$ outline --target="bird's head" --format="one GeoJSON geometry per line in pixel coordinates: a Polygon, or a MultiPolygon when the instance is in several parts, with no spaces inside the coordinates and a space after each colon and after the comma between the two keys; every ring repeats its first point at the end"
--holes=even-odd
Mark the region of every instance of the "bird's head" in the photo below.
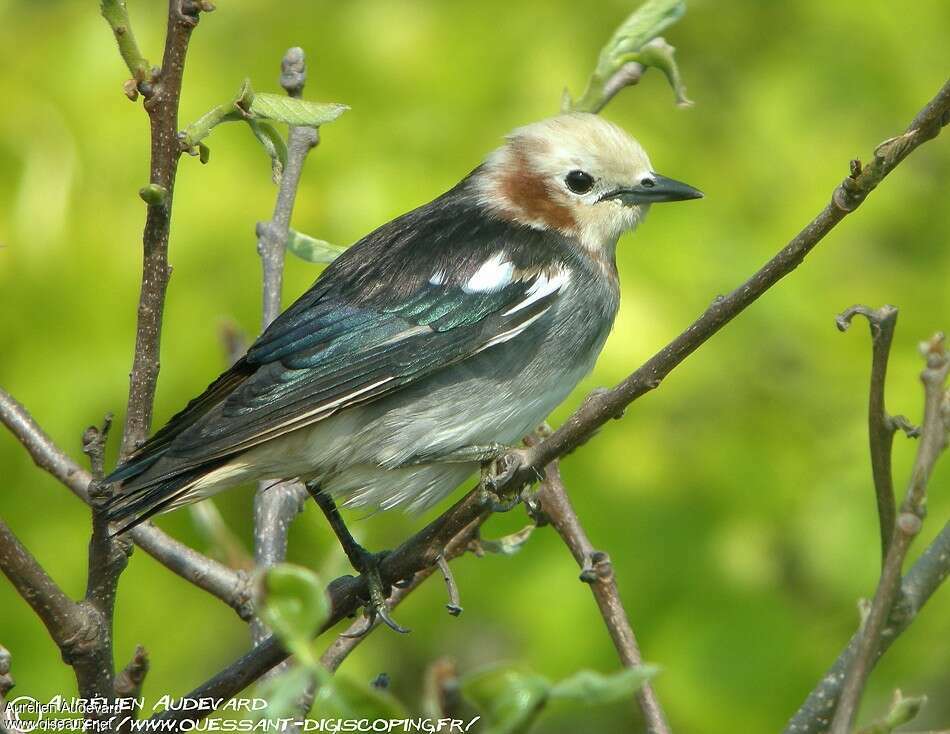
{"type": "Polygon", "coordinates": [[[620,128],[595,114],[573,113],[550,118],[516,129],[507,138],[506,144],[490,154],[475,177],[481,204],[498,216],[539,229],[555,230],[577,239],[588,249],[597,252],[613,248],[620,234],[636,227],[652,203],[702,198],[702,193],[692,187],[655,173],[643,147],[620,128]]]}

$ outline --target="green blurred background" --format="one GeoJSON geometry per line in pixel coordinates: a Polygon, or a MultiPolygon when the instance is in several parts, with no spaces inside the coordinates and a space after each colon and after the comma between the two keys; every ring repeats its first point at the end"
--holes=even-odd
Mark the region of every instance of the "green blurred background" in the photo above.
{"type": "MultiPolygon", "coordinates": [[[[646,659],[663,666],[656,687],[677,732],[765,732],[779,729],[840,650],[857,623],[856,600],[873,592],[878,564],[878,537],[866,442],[865,413],[870,347],[864,323],[843,336],[832,316],[854,302],[901,307],[887,394],[890,409],[920,419],[917,342],[950,325],[948,180],[950,141],[941,138],[918,151],[788,278],[562,466],[573,500],[596,546],[609,551],[646,659]]],[[[702,188],[705,201],[654,209],[645,225],[618,248],[624,296],[616,326],[595,371],[552,419],[556,425],[594,386],[614,384],[687,325],[716,295],[735,287],[819,210],[854,158],[902,129],[947,77],[950,6],[943,0],[896,4],[850,0],[783,3],[692,1],[686,17],[664,35],[675,45],[694,108],[677,109],[661,75],[654,71],[611,103],[605,115],[641,139],[658,170],[702,188]]],[[[346,102],[353,110],[325,129],[302,182],[294,227],[342,245],[452,186],[512,127],[555,113],[564,87],[579,95],[601,45],[634,2],[502,1],[222,2],[193,35],[182,103],[182,125],[234,93],[245,76],[260,90],[277,91],[278,62],[288,45],[304,46],[310,63],[308,98],[346,102]]],[[[144,209],[136,194],[147,178],[147,120],[120,92],[125,71],[95,1],[0,2],[0,219],[0,383],[27,406],[61,446],[78,457],[81,431],[110,410],[122,418],[133,339],[144,209]]],[[[343,667],[364,680],[386,670],[398,695],[415,705],[426,665],[447,654],[465,671],[487,662],[516,659],[555,679],[582,668],[617,669],[616,656],[572,559],[552,531],[541,531],[513,558],[467,556],[455,564],[465,612],[458,620],[445,614],[442,584],[431,582],[397,612],[411,636],[376,632],[343,667]]],[[[182,159],[172,230],[170,284],[156,412],[161,423],[224,368],[221,325],[233,321],[250,334],[259,326],[260,288],[254,222],[270,217],[275,192],[265,154],[243,125],[214,130],[210,165],[182,159]]],[[[136,551],[120,586],[115,644],[120,666],[140,642],[152,653],[146,695],[186,692],[247,648],[248,633],[235,614],[136,551]]],[[[75,596],[84,586],[89,513],[68,492],[36,468],[12,437],[0,433],[0,512],[56,579],[75,596]]],[[[863,717],[881,714],[894,687],[932,697],[916,728],[950,726],[950,594],[943,588],[872,675],[863,717]]],[[[43,699],[75,690],[75,681],[32,611],[3,582],[0,586],[0,642],[12,651],[18,693],[43,699]]],[[[309,508],[291,529],[291,558],[329,575],[346,570],[318,513],[309,508]]],[[[538,731],[630,731],[639,726],[626,703],[592,710],[556,708],[544,717],[538,731]]],[[[422,519],[389,512],[351,521],[369,547],[390,547],[420,526],[422,519]]],[[[157,59],[164,30],[164,3],[129,0],[135,31],[148,58],[157,59]]],[[[930,513],[917,553],[950,516],[950,460],[945,459],[931,482],[930,513]]],[[[252,491],[228,492],[217,504],[241,538],[250,540],[252,491]]],[[[295,298],[317,276],[316,266],[290,258],[284,300],[295,298]]],[[[160,519],[158,525],[195,546],[203,542],[187,510],[160,519]]],[[[914,446],[897,438],[894,473],[902,489],[914,446]]],[[[486,535],[508,533],[525,523],[521,511],[491,520],[486,535]]]]}

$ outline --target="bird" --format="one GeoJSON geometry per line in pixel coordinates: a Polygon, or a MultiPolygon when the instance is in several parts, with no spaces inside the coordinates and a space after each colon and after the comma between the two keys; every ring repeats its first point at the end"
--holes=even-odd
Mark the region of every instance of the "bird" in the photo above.
{"type": "Polygon", "coordinates": [[[334,523],[337,499],[346,507],[428,509],[536,428],[592,369],[614,323],[621,295],[615,254],[619,237],[639,225],[652,204],[702,198],[700,190],[655,172],[643,147],[620,127],[594,114],[569,112],[517,128],[469,174],[446,193],[372,231],[334,260],[307,290],[264,330],[248,351],[105,478],[114,488],[107,515],[123,532],[149,518],[255,480],[300,478],[334,523]]]}

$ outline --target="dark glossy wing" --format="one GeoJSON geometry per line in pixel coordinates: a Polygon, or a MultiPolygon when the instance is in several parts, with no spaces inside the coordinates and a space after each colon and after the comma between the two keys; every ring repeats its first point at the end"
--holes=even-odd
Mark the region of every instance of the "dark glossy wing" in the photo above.
{"type": "Polygon", "coordinates": [[[345,408],[371,401],[497,344],[512,339],[541,317],[557,298],[561,281],[538,272],[527,278],[516,280],[493,292],[467,292],[459,285],[447,286],[428,283],[404,303],[376,309],[342,303],[327,294],[291,319],[285,319],[277,329],[270,330],[247,352],[246,363],[257,370],[245,379],[204,419],[182,432],[167,450],[167,457],[175,460],[173,470],[148,477],[149,484],[209,461],[233,454],[325,418],[345,408]]]}

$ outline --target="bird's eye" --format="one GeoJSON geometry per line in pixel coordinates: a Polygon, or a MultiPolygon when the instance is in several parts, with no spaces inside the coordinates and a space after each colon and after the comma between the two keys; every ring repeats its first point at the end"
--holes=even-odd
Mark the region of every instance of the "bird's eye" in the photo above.
{"type": "Polygon", "coordinates": [[[655,186],[655,182],[652,178],[646,177],[641,180],[640,185],[645,188],[652,188],[655,186]]]}
{"type": "Polygon", "coordinates": [[[565,184],[573,193],[580,194],[588,193],[593,188],[594,182],[593,176],[581,170],[573,170],[566,175],[565,180],[565,184]]]}

